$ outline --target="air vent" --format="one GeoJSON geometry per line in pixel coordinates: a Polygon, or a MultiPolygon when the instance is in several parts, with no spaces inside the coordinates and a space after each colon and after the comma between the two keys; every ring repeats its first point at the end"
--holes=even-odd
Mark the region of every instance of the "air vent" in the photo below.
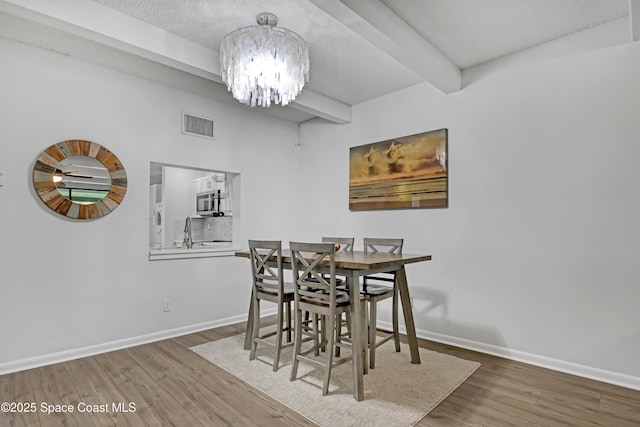
{"type": "Polygon", "coordinates": [[[182,133],[185,134],[203,137],[212,139],[214,138],[213,127],[214,123],[213,120],[192,115],[191,114],[183,113],[182,128],[182,133]]]}

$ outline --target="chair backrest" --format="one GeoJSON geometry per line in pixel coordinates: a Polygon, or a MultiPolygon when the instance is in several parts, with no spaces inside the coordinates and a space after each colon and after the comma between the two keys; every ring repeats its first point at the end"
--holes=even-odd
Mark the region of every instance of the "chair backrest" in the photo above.
{"type": "Polygon", "coordinates": [[[336,303],[335,249],[334,243],[312,243],[290,242],[289,247],[291,251],[294,288],[294,299],[297,310],[307,310],[317,312],[319,306],[335,307],[336,303]],[[324,275],[318,270],[321,263],[325,268],[327,260],[329,264],[329,273],[324,275]]]}
{"type": "Polygon", "coordinates": [[[257,292],[261,292],[266,291],[271,294],[276,293],[281,296],[283,292],[284,285],[283,274],[282,249],[281,241],[267,241],[249,240],[249,248],[254,289],[257,292]],[[275,268],[267,264],[268,260],[275,255],[276,259],[276,264],[275,268]]]}
{"type": "Polygon", "coordinates": [[[383,252],[402,254],[403,240],[402,238],[364,238],[363,241],[364,247],[365,253],[374,252],[372,253],[385,251],[383,252]]]}
{"type": "MultiPolygon", "coordinates": [[[[383,252],[401,254],[403,245],[403,239],[399,238],[364,238],[363,241],[365,253],[372,253],[383,252]]],[[[365,276],[363,284],[364,290],[370,280],[375,280],[387,282],[395,282],[395,272],[387,273],[378,273],[373,275],[365,276]]]]}
{"type": "Polygon", "coordinates": [[[346,252],[353,252],[354,248],[354,237],[322,237],[322,242],[326,243],[330,243],[339,244],[340,248],[337,252],[343,251],[346,252]]]}

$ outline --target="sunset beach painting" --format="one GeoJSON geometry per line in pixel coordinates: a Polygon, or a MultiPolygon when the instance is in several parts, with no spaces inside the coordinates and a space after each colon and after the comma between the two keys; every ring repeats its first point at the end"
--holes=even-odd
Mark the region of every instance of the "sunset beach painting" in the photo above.
{"type": "Polygon", "coordinates": [[[392,139],[350,148],[349,185],[349,210],[357,210],[390,209],[448,207],[448,133],[446,128],[432,131],[392,139]]]}

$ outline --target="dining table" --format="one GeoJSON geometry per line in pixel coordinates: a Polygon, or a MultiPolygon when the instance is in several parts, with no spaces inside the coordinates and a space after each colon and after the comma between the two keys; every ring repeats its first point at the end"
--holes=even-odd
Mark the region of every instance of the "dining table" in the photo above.
{"type": "MultiPolygon", "coordinates": [[[[360,301],[360,277],[383,272],[395,272],[397,285],[401,302],[410,354],[411,363],[417,364],[421,363],[413,316],[411,298],[408,285],[405,266],[409,264],[428,261],[432,259],[432,255],[418,254],[357,251],[340,251],[335,253],[335,274],[345,277],[351,301],[360,301]]],[[[366,321],[362,321],[360,304],[350,304],[350,313],[352,321],[352,344],[354,350],[352,354],[353,388],[353,396],[358,401],[364,400],[364,382],[363,377],[366,370],[366,351],[368,338],[366,321]]],[[[244,348],[248,350],[251,343],[250,339],[253,321],[252,316],[253,311],[250,307],[245,337],[244,348]]],[[[281,254],[284,269],[291,269],[291,255],[289,249],[284,249],[281,254]]],[[[234,256],[246,258],[250,257],[249,251],[237,251],[234,256]]],[[[309,260],[312,260],[315,254],[309,253],[309,260]]],[[[328,259],[325,263],[328,272],[328,259]]],[[[273,262],[277,257],[273,255],[273,262]]]]}

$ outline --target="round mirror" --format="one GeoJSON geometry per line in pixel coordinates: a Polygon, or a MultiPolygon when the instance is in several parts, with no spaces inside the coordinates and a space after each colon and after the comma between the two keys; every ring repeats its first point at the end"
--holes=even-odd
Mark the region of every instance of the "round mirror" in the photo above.
{"type": "Polygon", "coordinates": [[[77,219],[89,219],[98,218],[111,212],[121,203],[126,192],[127,180],[124,168],[116,156],[100,144],[82,140],[68,140],[48,147],[40,156],[36,162],[33,173],[33,181],[37,194],[47,206],[56,212],[67,217],[77,219]]]}

